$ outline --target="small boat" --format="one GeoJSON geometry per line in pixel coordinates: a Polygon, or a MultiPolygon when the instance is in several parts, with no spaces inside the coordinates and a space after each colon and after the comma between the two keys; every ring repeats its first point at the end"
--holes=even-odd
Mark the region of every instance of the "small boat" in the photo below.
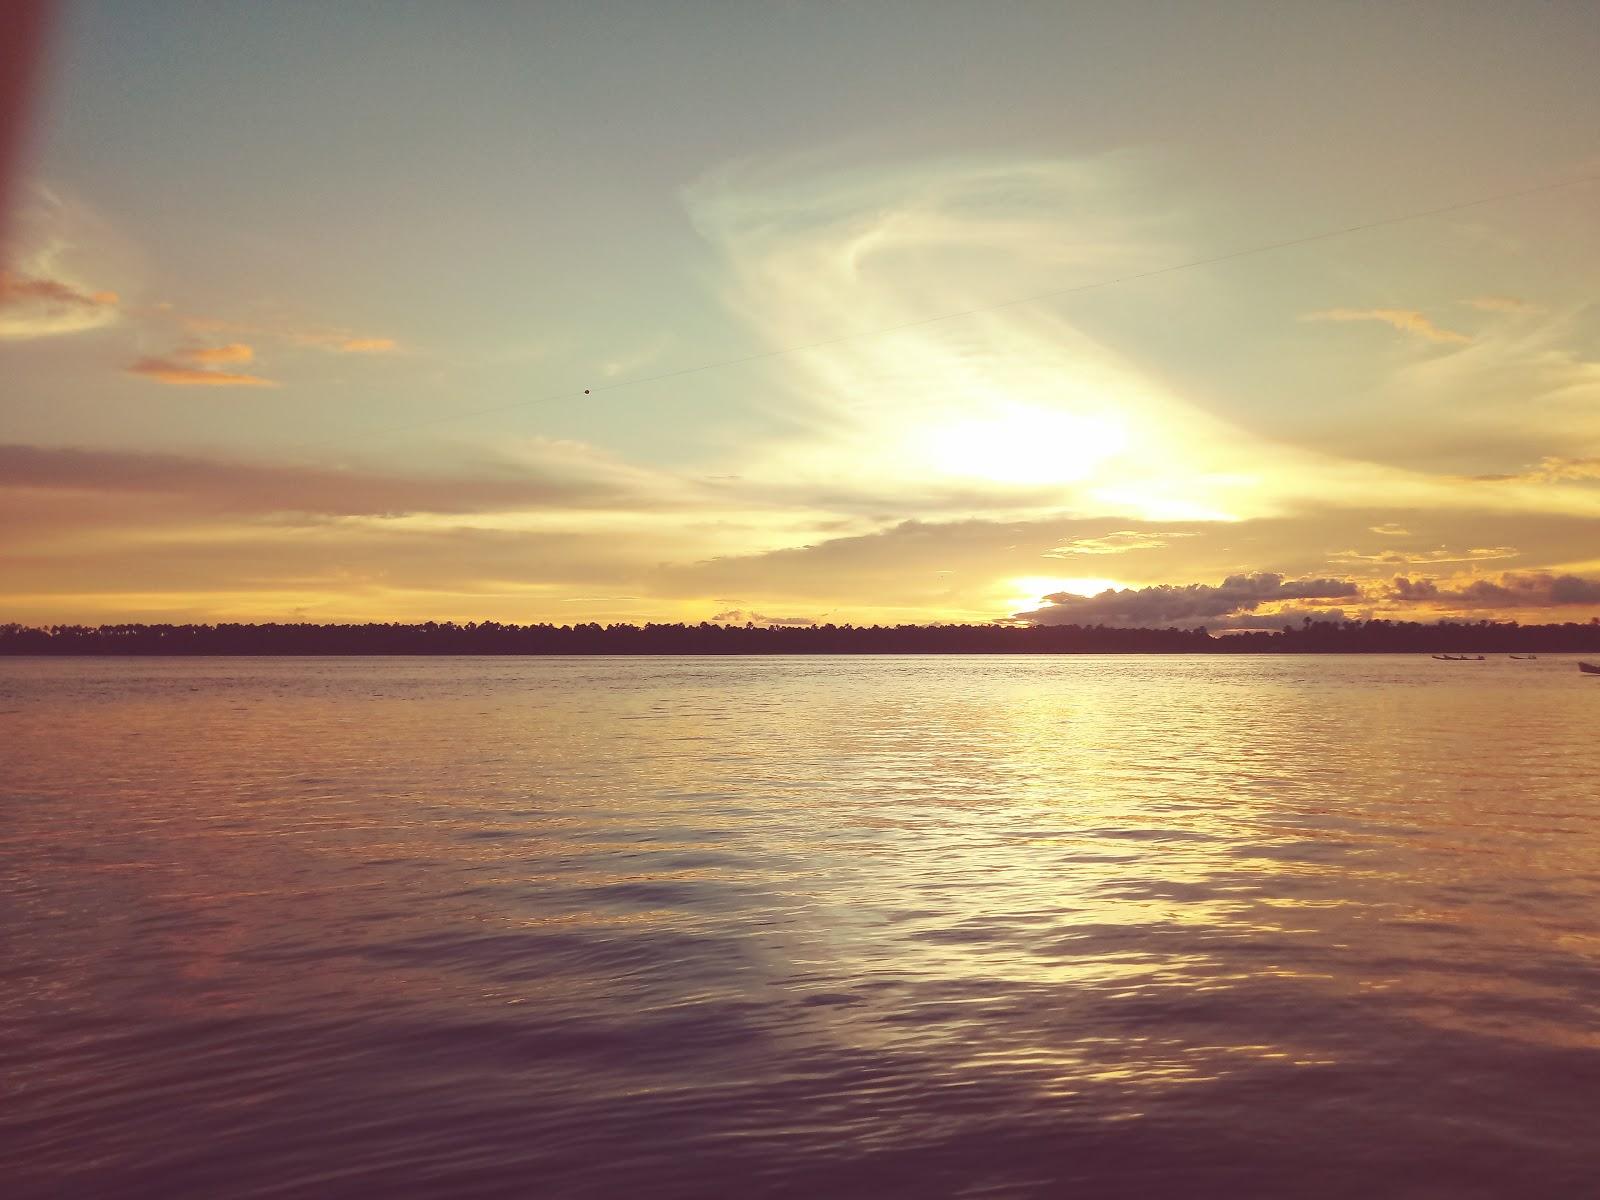
{"type": "Polygon", "coordinates": [[[1577,665],[1580,672],[1588,674],[1593,674],[1600,675],[1600,666],[1592,663],[1580,661],[1577,665]]]}
{"type": "Polygon", "coordinates": [[[1532,661],[1537,660],[1538,656],[1534,654],[1512,654],[1508,656],[1513,660],[1526,661],[1532,661]]]}
{"type": "Polygon", "coordinates": [[[1472,655],[1432,654],[1433,659],[1445,661],[1484,661],[1484,655],[1472,655]]]}

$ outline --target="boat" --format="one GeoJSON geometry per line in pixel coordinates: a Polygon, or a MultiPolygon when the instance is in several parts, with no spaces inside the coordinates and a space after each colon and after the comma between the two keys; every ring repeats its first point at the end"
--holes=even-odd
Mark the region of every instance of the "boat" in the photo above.
{"type": "Polygon", "coordinates": [[[1577,665],[1580,672],[1590,674],[1600,675],[1600,666],[1592,663],[1580,661],[1577,665]]]}
{"type": "Polygon", "coordinates": [[[1470,655],[1432,654],[1433,659],[1445,661],[1484,661],[1484,655],[1470,655]]]}
{"type": "Polygon", "coordinates": [[[1528,661],[1537,660],[1538,656],[1534,654],[1512,654],[1508,656],[1513,660],[1528,661]]]}

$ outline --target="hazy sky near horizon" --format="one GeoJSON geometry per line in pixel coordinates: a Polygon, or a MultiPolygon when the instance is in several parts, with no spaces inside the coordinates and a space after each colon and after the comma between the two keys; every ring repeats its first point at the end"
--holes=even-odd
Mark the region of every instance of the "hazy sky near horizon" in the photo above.
{"type": "Polygon", "coordinates": [[[1039,620],[1268,626],[1309,613],[1587,619],[1600,608],[1600,7],[1588,3],[308,4],[72,3],[58,11],[20,192],[12,197],[0,311],[0,620],[306,619],[693,620],[1039,620]],[[1515,192],[1528,193],[1173,272],[1178,265],[1515,192]]]}

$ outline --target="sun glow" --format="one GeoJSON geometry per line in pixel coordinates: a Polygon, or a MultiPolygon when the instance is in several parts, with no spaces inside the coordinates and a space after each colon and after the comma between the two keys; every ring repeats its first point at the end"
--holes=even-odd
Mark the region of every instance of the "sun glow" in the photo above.
{"type": "Polygon", "coordinates": [[[1128,431],[1110,414],[1086,416],[1015,403],[1000,406],[994,415],[956,420],[928,431],[924,436],[925,453],[930,464],[943,473],[1006,484],[1035,485],[1078,482],[1093,475],[1105,462],[1123,451],[1128,444],[1128,431]]]}
{"type": "Polygon", "coordinates": [[[1083,596],[1093,596],[1107,590],[1118,590],[1128,585],[1111,579],[1091,577],[1026,576],[1009,578],[1002,581],[999,591],[1004,598],[1001,602],[1009,613],[1041,607],[1046,596],[1063,592],[1083,596]]]}

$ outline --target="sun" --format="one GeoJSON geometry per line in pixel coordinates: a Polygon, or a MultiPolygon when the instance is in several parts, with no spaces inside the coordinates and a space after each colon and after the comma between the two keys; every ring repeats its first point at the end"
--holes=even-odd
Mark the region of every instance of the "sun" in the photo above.
{"type": "Polygon", "coordinates": [[[1004,597],[1001,602],[1009,613],[1037,608],[1044,604],[1044,596],[1063,592],[1083,596],[1092,596],[1108,590],[1118,590],[1127,585],[1111,579],[1091,577],[1024,576],[1007,578],[1001,581],[999,591],[1004,597]]]}
{"type": "Polygon", "coordinates": [[[1031,405],[1009,403],[998,406],[992,415],[955,420],[933,427],[924,434],[924,450],[931,465],[942,473],[1004,484],[1030,486],[1077,482],[1091,477],[1105,462],[1125,450],[1128,440],[1127,431],[1113,415],[1079,415],[1031,405]]]}

